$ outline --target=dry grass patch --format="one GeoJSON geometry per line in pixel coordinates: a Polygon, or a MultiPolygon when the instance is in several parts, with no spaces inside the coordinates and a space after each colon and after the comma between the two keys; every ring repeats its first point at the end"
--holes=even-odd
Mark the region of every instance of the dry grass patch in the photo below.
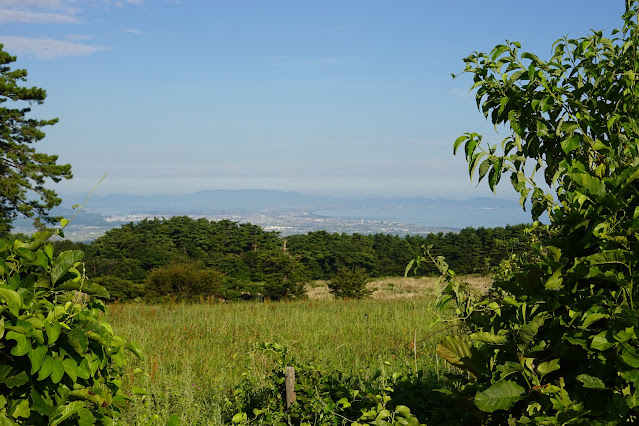
{"type": "MultiPolygon", "coordinates": [[[[390,277],[386,278],[378,278],[367,283],[367,287],[373,291],[372,298],[377,299],[390,299],[432,296],[437,293],[438,286],[438,277],[390,277]]],[[[306,287],[308,297],[311,299],[332,299],[333,297],[329,290],[327,281],[318,280],[311,283],[306,287]]],[[[483,276],[467,275],[459,278],[468,283],[473,287],[481,291],[487,290],[492,285],[492,278],[483,276]]]]}

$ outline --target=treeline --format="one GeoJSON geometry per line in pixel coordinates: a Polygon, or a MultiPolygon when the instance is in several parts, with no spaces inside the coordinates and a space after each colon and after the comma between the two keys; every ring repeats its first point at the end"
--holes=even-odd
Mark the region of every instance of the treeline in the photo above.
{"type": "MultiPolygon", "coordinates": [[[[434,256],[444,256],[451,267],[461,274],[487,273],[503,259],[526,248],[525,225],[509,226],[502,228],[466,228],[457,233],[444,233],[404,237],[381,234],[368,235],[331,233],[319,231],[285,237],[263,230],[260,226],[224,220],[218,222],[181,216],[168,219],[157,219],[131,223],[110,231],[90,244],[76,243],[67,240],[56,242],[56,250],[82,249],[85,254],[84,262],[87,275],[107,288],[114,298],[126,299],[140,297],[151,299],[170,297],[189,299],[211,296],[229,299],[248,298],[261,295],[276,299],[302,296],[305,282],[318,279],[331,280],[342,268],[361,268],[371,277],[403,275],[407,264],[429,247],[434,256]]],[[[419,274],[436,274],[435,265],[424,265],[419,274]]]]}

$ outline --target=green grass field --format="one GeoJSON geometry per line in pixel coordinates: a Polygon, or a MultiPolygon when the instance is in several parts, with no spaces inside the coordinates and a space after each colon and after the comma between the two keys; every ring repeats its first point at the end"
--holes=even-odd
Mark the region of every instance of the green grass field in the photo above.
{"type": "Polygon", "coordinates": [[[297,360],[312,363],[325,370],[336,369],[366,376],[381,368],[390,371],[421,370],[435,372],[439,369],[434,349],[441,335],[436,333],[443,325],[433,326],[434,320],[432,287],[415,280],[412,287],[421,289],[421,295],[410,297],[380,297],[361,300],[336,300],[321,298],[290,302],[183,304],[150,305],[140,304],[113,304],[109,306],[109,320],[115,332],[140,345],[145,355],[142,361],[132,360],[124,381],[130,392],[132,384],[148,389],[150,395],[136,400],[124,419],[129,424],[162,424],[170,414],[179,414],[183,424],[221,425],[220,413],[224,398],[246,373],[259,384],[274,365],[274,356],[256,349],[260,343],[269,342],[285,345],[297,360]],[[143,373],[134,373],[134,368],[141,368],[143,373]]]}

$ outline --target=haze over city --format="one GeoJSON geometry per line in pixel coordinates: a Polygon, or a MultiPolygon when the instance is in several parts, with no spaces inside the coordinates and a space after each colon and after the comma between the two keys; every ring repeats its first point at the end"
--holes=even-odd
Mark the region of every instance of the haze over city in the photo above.
{"type": "MultiPolygon", "coordinates": [[[[275,189],[319,195],[354,196],[413,196],[467,198],[490,195],[486,186],[469,182],[464,158],[452,156],[452,141],[465,131],[478,131],[497,144],[501,139],[476,109],[469,76],[450,77],[463,69],[462,59],[474,51],[487,51],[507,38],[546,59],[553,41],[563,36],[585,37],[592,28],[608,31],[617,26],[623,2],[573,0],[525,2],[504,1],[346,1],[298,2],[294,1],[0,0],[0,41],[7,51],[19,57],[16,66],[29,70],[27,85],[45,88],[49,95],[44,105],[33,107],[34,116],[60,118],[37,148],[43,152],[59,154],[59,162],[73,165],[74,178],[53,187],[61,194],[87,192],[106,172],[109,176],[98,186],[98,193],[189,193],[205,189],[275,189]]],[[[498,192],[498,198],[516,198],[506,182],[498,192]]]]}

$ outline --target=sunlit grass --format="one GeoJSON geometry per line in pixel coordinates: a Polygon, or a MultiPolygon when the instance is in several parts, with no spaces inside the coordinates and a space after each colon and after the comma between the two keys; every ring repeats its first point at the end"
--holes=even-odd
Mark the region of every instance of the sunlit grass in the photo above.
{"type": "MultiPolygon", "coordinates": [[[[367,288],[373,291],[371,297],[374,299],[389,299],[402,298],[425,297],[433,297],[441,288],[437,277],[390,277],[373,279],[367,283],[367,288]]],[[[324,281],[316,281],[309,284],[306,288],[309,299],[332,299],[333,297],[328,288],[328,282],[324,281]]],[[[485,276],[475,275],[461,276],[461,279],[480,291],[486,290],[492,283],[492,279],[485,276]]]]}
{"type": "Polygon", "coordinates": [[[239,382],[242,374],[247,374],[259,382],[267,375],[273,366],[274,358],[256,349],[262,341],[284,344],[298,361],[311,362],[323,369],[336,369],[366,376],[381,368],[435,371],[437,367],[434,348],[440,336],[433,324],[436,317],[434,313],[433,279],[389,279],[370,283],[378,288],[372,298],[363,300],[333,300],[328,297],[289,302],[186,304],[150,305],[129,303],[109,305],[109,320],[115,332],[140,345],[145,355],[142,361],[132,360],[124,385],[131,389],[132,383],[147,389],[151,395],[135,401],[125,420],[130,424],[138,424],[147,420],[160,424],[172,413],[180,414],[183,424],[221,424],[220,413],[223,396],[239,382]],[[140,366],[144,373],[134,375],[132,370],[140,366]]]}

